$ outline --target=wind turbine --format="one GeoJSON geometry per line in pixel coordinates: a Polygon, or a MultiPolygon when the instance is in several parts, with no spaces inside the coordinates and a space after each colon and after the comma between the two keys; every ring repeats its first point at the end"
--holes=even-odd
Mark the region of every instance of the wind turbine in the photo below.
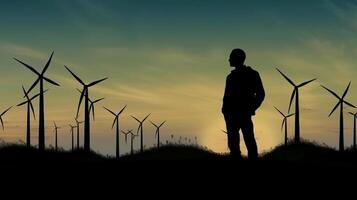
{"type": "Polygon", "coordinates": [[[70,124],[69,125],[71,129],[72,144],[72,151],[74,151],[74,129],[79,127],[74,126],[70,124]]]}
{"type": "Polygon", "coordinates": [[[77,127],[77,149],[79,149],[79,145],[80,146],[79,144],[80,136],[80,124],[84,123],[82,122],[84,121],[78,121],[78,118],[75,118],[76,123],[77,127]]]}
{"type": "Polygon", "coordinates": [[[120,131],[119,124],[119,118],[120,116],[127,106],[124,106],[117,114],[115,113],[109,109],[105,107],[102,107],[105,109],[115,117],[112,125],[112,130],[116,124],[116,158],[118,159],[120,155],[119,144],[120,144],[119,141],[119,135],[120,131]]]}
{"type": "Polygon", "coordinates": [[[0,114],[0,120],[2,127],[3,131],[4,129],[4,125],[2,117],[12,108],[12,106],[10,107],[4,111],[0,114]]]}
{"type": "Polygon", "coordinates": [[[77,110],[77,118],[78,116],[79,110],[84,96],[85,100],[85,104],[84,115],[85,118],[84,123],[84,150],[88,152],[90,151],[90,123],[89,104],[89,88],[107,79],[108,78],[104,78],[90,83],[91,84],[86,84],[75,74],[66,66],[65,67],[70,73],[83,87],[80,98],[77,110]]]}
{"type": "Polygon", "coordinates": [[[288,140],[288,118],[292,117],[295,114],[290,114],[286,115],[278,109],[279,108],[273,107],[283,116],[282,127],[281,125],[281,130],[283,130],[285,124],[285,132],[284,143],[286,147],[288,140]]]}
{"type": "Polygon", "coordinates": [[[157,136],[157,148],[160,148],[160,128],[167,122],[165,121],[163,122],[159,125],[157,125],[151,121],[150,122],[156,129],[155,136],[157,136]]]}
{"type": "Polygon", "coordinates": [[[58,129],[60,129],[60,127],[57,127],[56,122],[54,122],[55,137],[55,151],[59,150],[58,149],[58,129]]]}
{"type": "Polygon", "coordinates": [[[31,66],[15,58],[14,59],[26,67],[38,76],[38,77],[31,87],[29,89],[27,93],[30,93],[35,86],[39,83],[40,88],[39,105],[39,141],[38,143],[40,152],[45,150],[45,121],[44,100],[44,81],[46,81],[51,84],[58,86],[60,86],[59,84],[52,80],[44,76],[44,75],[48,68],[51,62],[54,52],[52,52],[52,53],[41,73],[40,73],[31,66]]]}
{"type": "Polygon", "coordinates": [[[357,112],[355,113],[349,112],[349,115],[350,113],[353,117],[353,125],[354,123],[353,132],[353,148],[355,151],[357,147],[356,146],[356,124],[357,112]]]}
{"type": "Polygon", "coordinates": [[[140,135],[136,135],[131,131],[133,130],[128,130],[127,132],[121,131],[122,133],[126,135],[130,134],[131,136],[131,154],[132,156],[134,152],[133,145],[134,139],[140,135]]]}
{"type": "MultiPolygon", "coordinates": [[[[97,99],[93,101],[89,98],[88,99],[90,103],[89,110],[89,115],[91,111],[92,112],[93,118],[94,121],[95,119],[95,104],[105,99],[103,98],[97,99]]],[[[80,94],[82,93],[78,88],[77,90],[80,94]]]]}
{"type": "Polygon", "coordinates": [[[300,88],[316,80],[317,79],[311,79],[313,80],[306,81],[298,85],[297,85],[283,73],[277,68],[276,68],[279,73],[294,87],[294,89],[290,100],[288,112],[290,113],[291,106],[294,98],[295,96],[295,143],[299,143],[300,141],[300,116],[299,99],[299,88],[300,88]]]}
{"type": "Polygon", "coordinates": [[[144,119],[140,121],[139,119],[133,116],[131,116],[132,118],[136,120],[139,124],[137,131],[137,135],[138,134],[140,130],[140,152],[143,152],[143,139],[144,141],[143,136],[143,124],[145,121],[151,114],[148,114],[144,119]]]}
{"type": "Polygon", "coordinates": [[[121,130],[122,134],[124,134],[125,138],[125,142],[127,145],[127,136],[131,133],[129,132],[125,132],[121,130]]]}
{"type": "MultiPolygon", "coordinates": [[[[27,120],[26,137],[26,143],[27,147],[30,147],[31,145],[31,111],[35,120],[36,119],[34,110],[33,106],[32,101],[33,100],[39,96],[41,94],[38,94],[34,96],[31,98],[28,96],[28,92],[26,92],[25,88],[22,86],[23,91],[26,99],[26,101],[21,103],[17,105],[18,107],[22,106],[26,104],[27,106],[27,120]]],[[[44,91],[45,92],[48,90],[44,91]]]]}
{"type": "Polygon", "coordinates": [[[321,86],[334,96],[339,100],[338,102],[329,115],[329,117],[333,114],[336,109],[340,106],[340,127],[339,144],[339,149],[340,151],[344,151],[344,122],[343,109],[343,105],[345,104],[351,107],[356,108],[355,106],[348,102],[344,100],[347,94],[351,84],[351,82],[350,82],[347,87],[342,96],[342,98],[339,96],[333,91],[322,85],[321,86]]]}

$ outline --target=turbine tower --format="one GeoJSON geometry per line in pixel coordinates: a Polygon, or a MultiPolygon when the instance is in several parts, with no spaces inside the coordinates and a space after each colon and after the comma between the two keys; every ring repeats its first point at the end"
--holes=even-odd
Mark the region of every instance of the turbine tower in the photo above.
{"type": "Polygon", "coordinates": [[[347,87],[342,96],[342,97],[339,96],[333,91],[324,86],[321,86],[338,99],[338,102],[329,115],[329,117],[333,114],[338,107],[340,107],[340,123],[339,140],[339,149],[341,152],[344,151],[344,121],[343,108],[344,104],[345,104],[351,107],[356,108],[355,106],[348,102],[344,100],[347,94],[351,84],[351,82],[350,82],[347,87]]]}
{"type": "Polygon", "coordinates": [[[300,143],[300,116],[299,97],[299,89],[304,86],[316,80],[317,79],[313,79],[302,83],[298,85],[297,85],[283,73],[277,68],[277,71],[291,84],[294,88],[293,92],[292,93],[290,101],[289,106],[288,112],[290,113],[291,106],[294,98],[295,96],[295,139],[295,143],[300,143]]]}
{"type": "Polygon", "coordinates": [[[83,91],[82,89],[81,94],[77,110],[77,115],[76,115],[78,118],[79,110],[84,96],[85,100],[85,104],[84,115],[85,118],[84,123],[84,150],[88,152],[90,151],[90,123],[89,104],[89,88],[100,83],[101,82],[107,79],[108,78],[104,78],[90,83],[91,84],[86,84],[75,74],[66,66],[65,67],[72,76],[83,86],[83,91]]]}
{"type": "Polygon", "coordinates": [[[39,83],[40,90],[39,103],[39,136],[38,143],[40,152],[45,150],[45,118],[44,103],[45,105],[44,96],[44,81],[45,81],[53,85],[60,86],[59,84],[52,80],[44,76],[45,73],[50,65],[54,52],[52,52],[52,53],[41,73],[40,73],[31,66],[15,58],[14,59],[26,67],[31,71],[37,75],[38,77],[31,87],[29,89],[27,93],[30,93],[35,86],[39,83]]]}

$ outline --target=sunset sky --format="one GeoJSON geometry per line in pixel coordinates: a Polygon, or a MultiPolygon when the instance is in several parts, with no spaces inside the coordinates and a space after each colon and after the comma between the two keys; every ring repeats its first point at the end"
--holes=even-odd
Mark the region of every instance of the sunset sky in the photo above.
{"type": "MultiPolygon", "coordinates": [[[[96,0],[1,0],[0,13],[0,111],[23,101],[21,86],[30,87],[36,77],[32,72],[13,60],[14,56],[41,71],[51,53],[55,51],[52,63],[46,76],[60,83],[61,87],[45,84],[45,88],[49,89],[45,96],[46,130],[46,145],[53,144],[53,120],[61,127],[59,142],[67,150],[70,146],[70,132],[69,123],[73,124],[79,95],[75,88],[82,88],[65,69],[64,65],[68,66],[86,82],[109,77],[105,82],[90,89],[92,99],[106,98],[96,106],[96,121],[92,122],[92,149],[105,154],[113,154],[115,149],[114,132],[111,128],[112,116],[101,107],[105,106],[118,112],[125,105],[129,105],[121,119],[122,128],[136,130],[137,125],[130,115],[142,118],[151,112],[150,120],[158,123],[167,119],[167,123],[162,129],[162,141],[171,140],[170,135],[174,134],[176,139],[180,137],[197,138],[199,143],[217,152],[227,152],[226,137],[220,130],[226,128],[220,111],[226,76],[230,71],[228,57],[231,50],[238,47],[247,51],[247,64],[260,72],[267,95],[262,107],[254,118],[257,143],[262,153],[283,142],[283,134],[280,129],[282,117],[274,110],[273,105],[287,111],[292,88],[274,69],[278,67],[297,83],[314,78],[318,80],[300,90],[301,122],[301,133],[303,138],[338,147],[338,112],[328,119],[328,114],[338,101],[321,88],[320,83],[342,94],[351,79],[352,85],[346,100],[357,105],[357,81],[352,80],[357,74],[356,64],[357,60],[357,4],[353,1],[313,0],[290,1],[232,0],[154,0],[148,1],[96,0]]],[[[26,107],[15,107],[4,117],[5,131],[0,130],[0,138],[9,142],[25,141],[26,107]]],[[[149,148],[155,144],[154,129],[150,123],[145,123],[145,144],[149,148]]],[[[345,136],[346,147],[352,144],[352,117],[346,113],[345,136]]],[[[36,145],[38,121],[32,121],[32,142],[36,145]]],[[[293,117],[289,122],[289,138],[293,137],[293,117]]],[[[127,152],[130,146],[123,143],[123,136],[121,148],[127,152]]],[[[35,110],[38,111],[38,101],[34,101],[35,110]]],[[[139,147],[139,139],[135,145],[139,147]]],[[[37,93],[38,87],[32,94],[37,93]]]]}

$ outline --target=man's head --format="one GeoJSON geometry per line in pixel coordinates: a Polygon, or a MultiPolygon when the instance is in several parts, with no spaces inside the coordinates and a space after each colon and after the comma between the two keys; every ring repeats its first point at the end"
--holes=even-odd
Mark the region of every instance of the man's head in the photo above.
{"type": "Polygon", "coordinates": [[[229,60],[230,64],[231,67],[235,67],[242,66],[244,64],[246,57],[246,56],[245,52],[241,49],[235,49],[231,52],[229,60]]]}

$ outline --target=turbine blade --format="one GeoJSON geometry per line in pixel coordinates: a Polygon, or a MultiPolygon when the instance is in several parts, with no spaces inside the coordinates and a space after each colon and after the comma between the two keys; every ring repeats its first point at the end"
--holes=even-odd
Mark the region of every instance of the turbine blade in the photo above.
{"type": "Polygon", "coordinates": [[[94,103],[92,107],[92,112],[93,120],[95,120],[95,110],[94,103]]]}
{"type": "Polygon", "coordinates": [[[93,82],[88,85],[88,87],[91,87],[103,81],[108,79],[109,78],[104,78],[93,82]]]}
{"type": "Polygon", "coordinates": [[[97,103],[105,99],[106,98],[102,98],[98,99],[94,101],[93,102],[93,103],[97,103]]]}
{"type": "Polygon", "coordinates": [[[118,115],[122,114],[122,112],[126,109],[127,105],[125,105],[122,109],[118,114],[118,115]]]}
{"type": "Polygon", "coordinates": [[[24,102],[23,102],[17,105],[17,107],[23,106],[24,105],[30,101],[26,101],[24,102]]]}
{"type": "Polygon", "coordinates": [[[112,125],[112,130],[114,128],[115,124],[117,121],[117,117],[115,117],[112,125]]]}
{"type": "Polygon", "coordinates": [[[23,85],[22,84],[22,88],[24,93],[24,98],[25,96],[28,101],[30,100],[28,96],[28,94],[25,89],[23,85]]]}
{"type": "Polygon", "coordinates": [[[281,131],[283,131],[284,125],[286,122],[286,118],[284,118],[282,122],[281,131]]]}
{"type": "Polygon", "coordinates": [[[159,127],[154,123],[151,121],[150,122],[151,124],[157,128],[159,127]]]}
{"type": "Polygon", "coordinates": [[[102,107],[105,109],[113,115],[116,116],[116,114],[112,111],[105,107],[102,107]]]}
{"type": "Polygon", "coordinates": [[[354,105],[348,102],[343,100],[343,104],[344,103],[351,107],[356,108],[354,105]]]}
{"type": "Polygon", "coordinates": [[[65,65],[65,69],[66,68],[68,72],[70,72],[75,79],[81,84],[84,86],[85,86],[84,82],[75,74],[65,65]]]}
{"type": "Polygon", "coordinates": [[[142,123],[146,121],[146,120],[151,114],[151,113],[147,115],[142,121],[142,123]]]}
{"type": "Polygon", "coordinates": [[[285,117],[287,118],[291,117],[295,115],[295,113],[291,114],[285,117]]]}
{"type": "MultiPolygon", "coordinates": [[[[38,97],[38,95],[39,97],[41,93],[39,93],[37,94],[30,99],[29,101],[31,101],[38,97]]],[[[43,95],[45,93],[49,90],[44,90],[46,91],[42,92],[43,95]]]]}
{"type": "Polygon", "coordinates": [[[13,106],[10,107],[3,112],[0,116],[2,116],[8,112],[12,107],[13,106]]]}
{"type": "Polygon", "coordinates": [[[275,110],[276,109],[284,118],[285,116],[278,108],[274,106],[275,110]]]}
{"type": "MultiPolygon", "coordinates": [[[[329,118],[331,116],[341,103],[341,101],[339,101],[333,109],[329,115],[329,118]]],[[[342,105],[341,104],[341,106],[342,106],[342,105]]]]}
{"type": "MultiPolygon", "coordinates": [[[[291,96],[290,103],[289,104],[288,113],[290,113],[291,108],[293,100],[296,94],[296,89],[295,87],[291,96]]],[[[295,112],[297,112],[296,110],[295,112]]]]}
{"type": "Polygon", "coordinates": [[[84,95],[85,89],[83,89],[83,90],[80,97],[79,104],[78,104],[76,117],[78,118],[80,108],[84,95]]]}
{"type": "Polygon", "coordinates": [[[163,126],[166,122],[165,120],[164,122],[162,122],[159,126],[159,128],[163,126]]]}
{"type": "Polygon", "coordinates": [[[32,85],[27,92],[28,93],[30,93],[35,86],[37,85],[41,78],[39,76],[37,79],[32,85]]]}
{"type": "Polygon", "coordinates": [[[343,94],[342,99],[344,99],[348,92],[351,84],[351,83],[350,81],[346,89],[343,94]]]}
{"type": "Polygon", "coordinates": [[[30,103],[30,108],[32,112],[34,119],[36,119],[34,108],[32,103],[30,100],[29,105],[30,103]]]}
{"type": "Polygon", "coordinates": [[[20,63],[26,67],[34,73],[38,75],[39,76],[41,76],[41,74],[31,66],[15,58],[13,59],[20,63]]]}
{"type": "Polygon", "coordinates": [[[296,86],[293,81],[289,79],[286,75],[277,68],[276,68],[279,73],[292,85],[295,87],[296,86]]]}
{"type": "Polygon", "coordinates": [[[43,79],[52,84],[57,86],[61,86],[59,84],[52,80],[48,78],[43,76],[43,79]]]}
{"type": "Polygon", "coordinates": [[[0,115],[0,120],[2,127],[3,131],[4,129],[4,125],[2,117],[0,115]]]}
{"type": "Polygon", "coordinates": [[[135,117],[134,116],[130,116],[134,119],[139,123],[141,123],[141,121],[135,117]]]}
{"type": "Polygon", "coordinates": [[[50,57],[43,70],[41,74],[43,75],[47,70],[51,62],[54,52],[55,51],[53,51],[50,57]]]}
{"type": "Polygon", "coordinates": [[[341,98],[334,92],[326,87],[322,85],[321,86],[329,92],[338,99],[341,100],[341,98]]]}
{"type": "Polygon", "coordinates": [[[318,79],[315,79],[317,78],[313,79],[309,81],[307,81],[297,86],[298,87],[302,87],[318,79]]]}

